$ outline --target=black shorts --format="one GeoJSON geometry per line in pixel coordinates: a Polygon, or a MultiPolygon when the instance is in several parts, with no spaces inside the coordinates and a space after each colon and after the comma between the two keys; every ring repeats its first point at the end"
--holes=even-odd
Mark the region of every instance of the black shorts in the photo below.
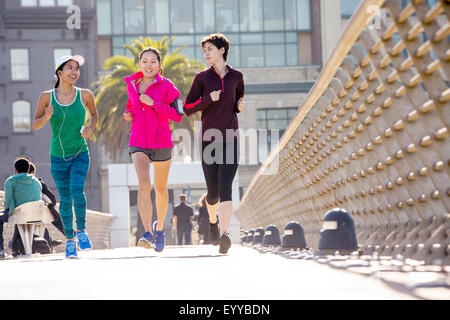
{"type": "Polygon", "coordinates": [[[129,146],[129,153],[130,157],[133,153],[139,152],[142,152],[146,154],[152,162],[160,162],[169,160],[172,158],[172,154],[173,148],[157,148],[159,149],[142,148],[133,146],[129,146]]]}

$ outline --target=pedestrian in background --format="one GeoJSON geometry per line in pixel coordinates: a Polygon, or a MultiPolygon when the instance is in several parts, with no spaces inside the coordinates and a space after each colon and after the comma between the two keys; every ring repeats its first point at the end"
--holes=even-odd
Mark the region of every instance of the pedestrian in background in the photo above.
{"type": "Polygon", "coordinates": [[[199,239],[201,244],[208,244],[210,243],[209,238],[209,225],[210,227],[208,210],[206,204],[206,199],[207,193],[204,193],[200,199],[199,200],[198,208],[199,206],[198,224],[198,229],[199,239]]]}
{"type": "Polygon", "coordinates": [[[185,245],[192,245],[192,234],[191,236],[192,228],[192,221],[195,217],[192,208],[188,205],[186,205],[186,195],[181,193],[180,198],[180,204],[174,208],[173,215],[173,222],[175,229],[177,233],[178,245],[183,245],[183,238],[185,245]]]}

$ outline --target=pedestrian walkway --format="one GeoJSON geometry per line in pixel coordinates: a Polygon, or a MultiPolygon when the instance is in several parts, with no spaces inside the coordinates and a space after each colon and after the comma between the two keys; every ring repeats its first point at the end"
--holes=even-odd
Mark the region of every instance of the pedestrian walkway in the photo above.
{"type": "Polygon", "coordinates": [[[413,299],[417,298],[404,290],[391,287],[374,277],[369,277],[344,270],[340,270],[314,260],[290,259],[277,254],[260,252],[252,248],[234,244],[227,255],[218,255],[218,248],[211,245],[178,247],[169,246],[161,253],[136,247],[79,252],[79,260],[64,260],[64,254],[37,255],[27,258],[8,259],[0,262],[0,268],[4,276],[0,278],[0,299],[109,299],[216,300],[242,299],[257,300],[323,299],[413,299]]]}

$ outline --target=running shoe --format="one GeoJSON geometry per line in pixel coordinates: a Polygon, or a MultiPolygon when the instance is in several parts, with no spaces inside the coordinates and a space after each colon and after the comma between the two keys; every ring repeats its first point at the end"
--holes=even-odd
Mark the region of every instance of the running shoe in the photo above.
{"type": "Polygon", "coordinates": [[[210,242],[214,245],[218,245],[219,243],[219,239],[220,235],[219,230],[218,221],[214,224],[210,223],[209,234],[209,238],[210,242]]]}
{"type": "Polygon", "coordinates": [[[220,237],[219,242],[219,253],[224,254],[226,254],[231,246],[231,239],[229,238],[229,234],[230,233],[226,232],[220,237]]]}
{"type": "Polygon", "coordinates": [[[79,246],[81,250],[85,251],[92,250],[92,246],[90,240],[86,231],[84,230],[83,230],[79,232],[76,232],[76,238],[79,246]]]}
{"type": "Polygon", "coordinates": [[[66,251],[65,255],[66,259],[77,258],[78,258],[77,253],[77,245],[76,241],[72,240],[67,240],[66,245],[66,251]]]}
{"type": "Polygon", "coordinates": [[[153,224],[153,229],[155,236],[155,251],[159,252],[163,251],[165,244],[165,239],[166,235],[163,228],[161,231],[157,231],[156,229],[157,225],[157,221],[156,220],[153,224]]]}
{"type": "Polygon", "coordinates": [[[155,247],[154,243],[155,241],[154,237],[151,232],[145,232],[139,240],[137,246],[140,247],[150,249],[155,247]]]}

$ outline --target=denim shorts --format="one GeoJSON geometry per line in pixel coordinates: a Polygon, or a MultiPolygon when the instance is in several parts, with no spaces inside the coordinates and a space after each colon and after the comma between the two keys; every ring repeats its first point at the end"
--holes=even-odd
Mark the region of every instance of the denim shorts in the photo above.
{"type": "Polygon", "coordinates": [[[142,148],[133,146],[129,146],[129,153],[130,157],[133,153],[139,152],[142,152],[146,154],[149,158],[151,161],[158,162],[166,161],[171,159],[172,158],[172,154],[173,148],[157,148],[159,149],[142,148]]]}

